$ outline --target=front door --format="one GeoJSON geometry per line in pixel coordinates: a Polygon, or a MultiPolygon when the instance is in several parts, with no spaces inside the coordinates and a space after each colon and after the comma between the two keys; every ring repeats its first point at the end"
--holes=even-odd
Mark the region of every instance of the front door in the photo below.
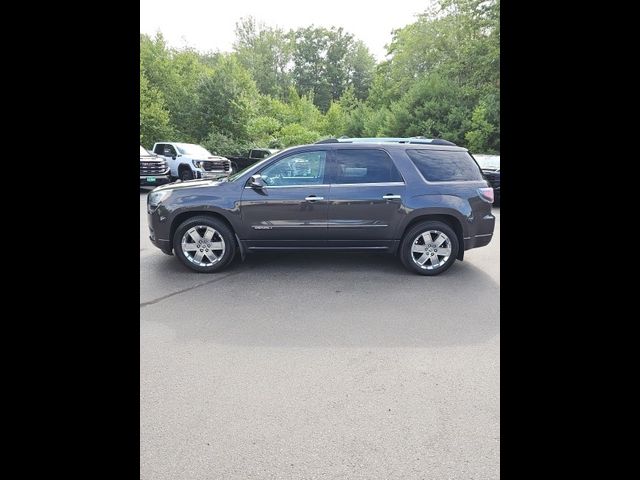
{"type": "Polygon", "coordinates": [[[338,149],[335,155],[329,200],[328,225],[328,246],[333,247],[370,248],[374,249],[391,247],[397,234],[397,229],[404,215],[402,198],[405,193],[405,183],[386,150],[373,148],[369,149],[338,149]]]}
{"type": "Polygon", "coordinates": [[[154,151],[157,155],[161,156],[166,160],[168,165],[170,168],[170,175],[174,177],[178,177],[178,168],[177,153],[173,145],[167,144],[157,144],[154,151]]]}
{"type": "Polygon", "coordinates": [[[322,247],[326,245],[328,199],[330,187],[325,182],[325,174],[327,163],[327,152],[323,150],[312,150],[288,155],[267,166],[259,172],[266,186],[260,190],[246,186],[243,190],[240,206],[244,239],[249,249],[282,248],[307,248],[322,247]]]}

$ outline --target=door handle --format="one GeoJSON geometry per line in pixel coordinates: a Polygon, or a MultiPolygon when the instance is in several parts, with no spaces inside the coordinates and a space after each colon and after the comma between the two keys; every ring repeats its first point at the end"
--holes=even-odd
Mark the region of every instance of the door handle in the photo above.
{"type": "Polygon", "coordinates": [[[387,194],[388,195],[383,195],[383,197],[382,198],[386,200],[393,199],[401,199],[401,195],[387,194]]]}
{"type": "Polygon", "coordinates": [[[324,200],[324,197],[314,196],[316,195],[312,195],[304,198],[306,199],[304,200],[309,201],[315,201],[324,200]]]}

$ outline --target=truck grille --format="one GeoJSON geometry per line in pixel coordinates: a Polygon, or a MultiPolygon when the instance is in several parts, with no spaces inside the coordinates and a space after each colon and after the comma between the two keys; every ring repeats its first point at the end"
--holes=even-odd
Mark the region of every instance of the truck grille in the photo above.
{"type": "Polygon", "coordinates": [[[167,170],[167,165],[166,160],[160,159],[148,160],[144,160],[140,159],[140,176],[151,175],[163,175],[167,170]]]}
{"type": "Polygon", "coordinates": [[[228,172],[230,169],[230,160],[216,160],[214,161],[203,161],[202,163],[205,171],[211,171],[228,172]]]}

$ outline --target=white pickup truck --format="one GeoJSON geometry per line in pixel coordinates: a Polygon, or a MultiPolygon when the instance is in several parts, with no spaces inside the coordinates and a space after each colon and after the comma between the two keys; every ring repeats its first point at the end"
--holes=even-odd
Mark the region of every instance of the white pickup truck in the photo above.
{"type": "Polygon", "coordinates": [[[153,152],[167,160],[170,170],[171,177],[175,179],[186,180],[205,178],[217,178],[231,173],[231,162],[226,158],[212,154],[200,145],[171,142],[157,142],[153,148],[153,152]]]}

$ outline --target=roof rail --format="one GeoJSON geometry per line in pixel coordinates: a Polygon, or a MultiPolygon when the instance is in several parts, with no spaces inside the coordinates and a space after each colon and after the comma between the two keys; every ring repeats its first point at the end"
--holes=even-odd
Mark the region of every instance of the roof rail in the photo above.
{"type": "Polygon", "coordinates": [[[455,143],[441,139],[429,139],[422,137],[368,137],[366,138],[338,138],[340,139],[332,138],[326,139],[316,142],[316,144],[343,143],[393,143],[416,144],[446,145],[453,146],[457,146],[455,143]]]}

